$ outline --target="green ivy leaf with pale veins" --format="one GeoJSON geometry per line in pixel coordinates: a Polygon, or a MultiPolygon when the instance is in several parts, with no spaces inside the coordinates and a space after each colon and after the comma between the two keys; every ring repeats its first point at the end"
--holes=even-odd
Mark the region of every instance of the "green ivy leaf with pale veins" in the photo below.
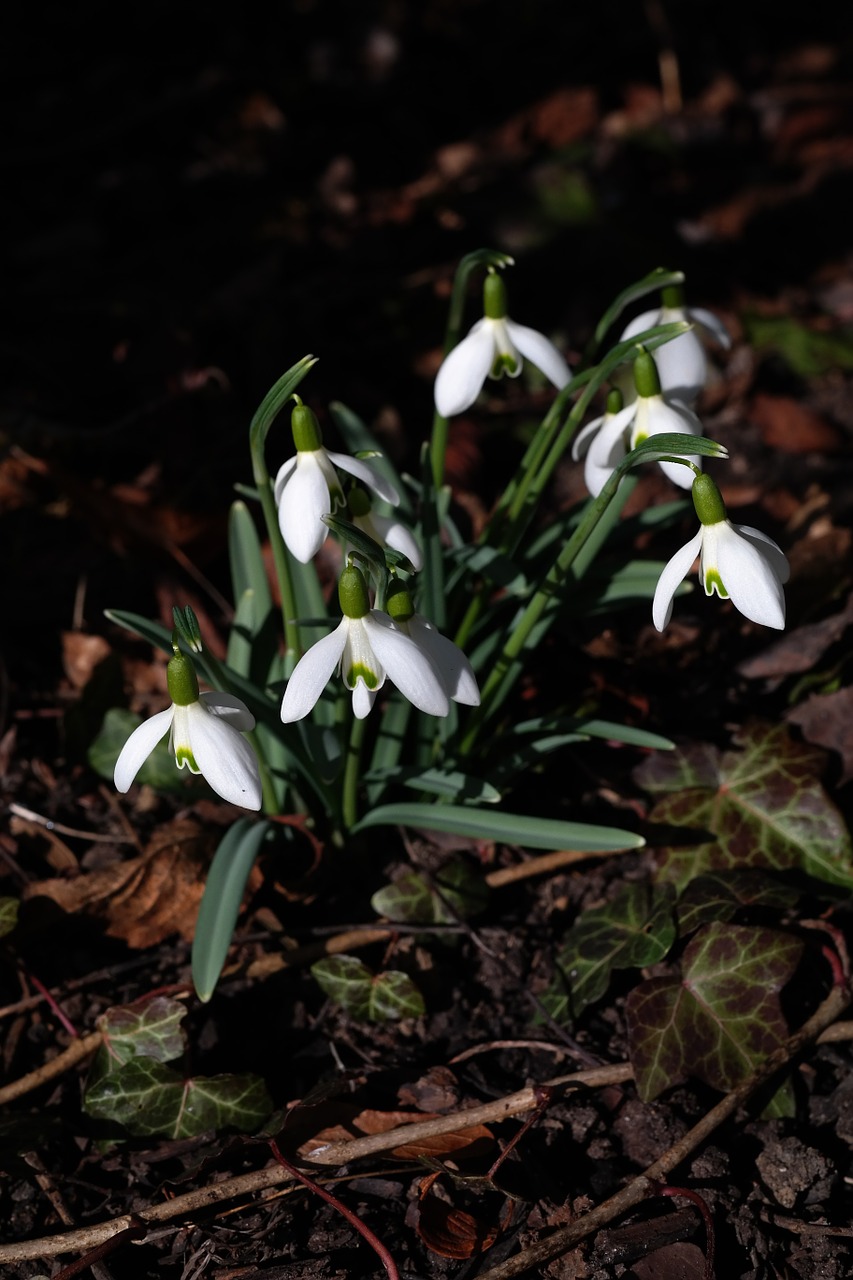
{"type": "Polygon", "coordinates": [[[809,744],[795,740],[786,726],[752,723],[745,728],[737,742],[738,749],[722,752],[707,744],[695,744],[666,755],[660,753],[648,758],[634,773],[637,783],[659,797],[649,816],[653,823],[693,829],[703,835],[696,844],[671,845],[658,851],[662,876],[682,887],[692,878],[707,871],[749,867],[783,870],[796,869],[831,884],[853,887],[853,844],[845,822],[819,781],[825,754],[809,744]]]}
{"type": "Polygon", "coordinates": [[[644,966],[655,963],[665,956],[675,940],[676,929],[673,911],[674,896],[671,887],[631,883],[621,889],[612,901],[583,912],[566,934],[557,961],[563,978],[541,996],[546,1009],[559,1022],[579,1017],[586,1007],[602,997],[608,988],[613,970],[644,966]]]}
{"type": "Polygon", "coordinates": [[[640,984],[627,996],[626,1011],[630,1059],[641,1098],[646,1102],[693,1076],[722,1091],[729,1091],[748,1077],[787,1036],[788,1028],[780,1006],[779,993],[797,968],[803,945],[794,935],[778,930],[717,922],[701,927],[684,951],[680,973],[652,978],[640,984]]]}
{"type": "Polygon", "coordinates": [[[376,975],[355,956],[339,955],[320,960],[311,967],[311,971],[324,993],[340,1005],[354,1018],[377,1022],[383,1022],[421,1016],[426,1010],[421,993],[409,976],[401,971],[388,970],[376,975]]]}
{"type": "Polygon", "coordinates": [[[174,1139],[192,1137],[207,1131],[232,1128],[245,1132],[255,1131],[272,1112],[272,1103],[262,1079],[248,1075],[223,1075],[208,1077],[186,1078],[176,1070],[150,1057],[139,1057],[127,1062],[116,1071],[89,1085],[84,1096],[84,1109],[92,1117],[117,1123],[134,1136],[164,1135],[174,1139]]]}

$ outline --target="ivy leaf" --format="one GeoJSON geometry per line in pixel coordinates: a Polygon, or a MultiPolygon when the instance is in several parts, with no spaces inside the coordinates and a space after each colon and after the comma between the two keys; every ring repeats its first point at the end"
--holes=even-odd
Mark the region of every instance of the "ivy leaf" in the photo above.
{"type": "Polygon", "coordinates": [[[0,937],[4,936],[11,932],[15,927],[17,923],[20,904],[18,899],[11,897],[0,897],[0,937]]]}
{"type": "Polygon", "coordinates": [[[691,879],[678,899],[677,913],[679,936],[683,938],[703,924],[716,920],[723,921],[730,920],[740,910],[749,908],[780,913],[794,910],[802,897],[800,889],[786,883],[770,872],[745,868],[704,874],[691,879]]]}
{"type": "Polygon", "coordinates": [[[786,1037],[788,1030],[779,1001],[779,993],[797,967],[803,944],[791,934],[777,930],[715,922],[702,927],[685,949],[680,974],[651,978],[631,991],[626,1002],[629,1054],[640,1096],[646,1102],[692,1076],[719,1090],[729,1091],[749,1076],[786,1037]]]}
{"type": "Polygon", "coordinates": [[[567,989],[562,993],[557,985],[542,996],[546,1007],[557,1020],[565,1020],[568,1010],[575,1019],[589,1006],[605,994],[614,969],[641,967],[655,963],[665,956],[675,940],[676,929],[673,911],[673,893],[670,887],[633,883],[624,887],[611,902],[583,912],[568,931],[558,956],[558,964],[564,976],[567,989]]]}
{"type": "Polygon", "coordinates": [[[99,1020],[98,1025],[105,1038],[104,1056],[108,1073],[138,1057],[146,1057],[158,1062],[169,1062],[181,1057],[185,1048],[185,1037],[180,1025],[186,1014],[186,1006],[181,1002],[162,995],[132,1005],[111,1007],[99,1020]]]}
{"type": "Polygon", "coordinates": [[[89,1085],[84,1096],[84,1108],[94,1118],[116,1122],[134,1136],[164,1135],[174,1139],[195,1136],[206,1131],[230,1127],[247,1133],[257,1129],[272,1112],[272,1103],[262,1079],[254,1076],[223,1075],[205,1078],[185,1078],[174,1069],[150,1057],[137,1057],[89,1085]]]}
{"type": "Polygon", "coordinates": [[[404,972],[391,970],[375,975],[356,956],[340,955],[318,961],[311,968],[312,974],[326,995],[339,1004],[354,1018],[377,1022],[383,1022],[421,1016],[425,1011],[423,997],[412,980],[404,972]]]}
{"type": "Polygon", "coordinates": [[[488,899],[488,887],[480,874],[463,859],[452,859],[446,863],[435,877],[433,885],[415,871],[406,872],[399,879],[377,891],[371,899],[371,905],[378,914],[392,920],[416,924],[444,924],[471,917],[484,909],[488,899]]]}
{"type": "Polygon", "coordinates": [[[707,744],[697,744],[668,755],[651,756],[634,773],[642,787],[661,796],[649,815],[653,823],[698,829],[707,837],[698,844],[666,847],[659,852],[662,875],[683,887],[690,878],[709,870],[757,867],[778,870],[798,869],[817,879],[848,888],[853,887],[853,844],[842,816],[818,780],[825,756],[813,746],[793,739],[785,725],[748,724],[737,743],[740,749],[722,752],[707,744]]]}

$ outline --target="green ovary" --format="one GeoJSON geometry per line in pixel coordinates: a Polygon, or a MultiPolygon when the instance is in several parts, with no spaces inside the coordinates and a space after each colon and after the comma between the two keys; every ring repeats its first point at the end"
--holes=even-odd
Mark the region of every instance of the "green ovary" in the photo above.
{"type": "Polygon", "coordinates": [[[348,688],[354,689],[359,678],[363,679],[366,686],[369,690],[376,690],[379,686],[379,680],[376,673],[361,663],[354,663],[349,669],[346,676],[345,683],[348,688]]]}
{"type": "Polygon", "coordinates": [[[706,595],[711,596],[715,591],[721,599],[727,599],[729,595],[716,568],[706,570],[704,577],[704,583],[706,595]]]}

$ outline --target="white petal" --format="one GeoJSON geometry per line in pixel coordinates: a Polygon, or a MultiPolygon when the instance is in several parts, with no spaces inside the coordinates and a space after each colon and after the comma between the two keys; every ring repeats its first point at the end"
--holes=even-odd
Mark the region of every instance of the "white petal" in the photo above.
{"type": "Polygon", "coordinates": [[[301,719],[311,711],[330,679],[340,661],[348,637],[349,620],[344,617],[338,627],[311,647],[297,663],[287,685],[282,702],[281,717],[285,724],[301,719]]]}
{"type": "Polygon", "coordinates": [[[623,330],[619,338],[619,343],[626,341],[647,330],[661,323],[661,307],[643,312],[631,321],[623,330]]]}
{"type": "Polygon", "coordinates": [[[133,731],[122,749],[116,762],[114,773],[114,782],[118,792],[126,793],[142,765],[160,740],[164,737],[172,722],[175,707],[171,706],[165,710],[146,720],[133,731]]]}
{"type": "Polygon", "coordinates": [[[283,490],[288,479],[295,469],[297,462],[297,456],[295,455],[279,468],[273,486],[274,499],[277,505],[280,501],[283,490]]]}
{"type": "Polygon", "coordinates": [[[422,551],[413,534],[407,527],[395,519],[383,516],[376,513],[371,513],[371,521],[379,535],[379,540],[385,543],[390,547],[406,555],[415,570],[419,571],[422,567],[423,561],[422,551]]]}
{"type": "Polygon", "coordinates": [[[363,620],[373,650],[392,681],[408,700],[421,710],[433,715],[446,716],[449,712],[449,701],[438,674],[431,661],[412,639],[397,629],[386,615],[374,610],[363,620]]]}
{"type": "MultiPolygon", "coordinates": [[[[649,397],[639,397],[636,405],[637,415],[631,438],[632,448],[643,439],[661,433],[677,433],[698,435],[702,432],[700,420],[689,407],[677,401],[666,399],[661,395],[649,397]]],[[[691,468],[681,463],[660,462],[661,468],[672,482],[685,489],[691,489],[695,475],[691,468]]],[[[697,455],[688,455],[685,460],[701,468],[701,458],[697,455]]]]}
{"type": "Polygon", "coordinates": [[[714,313],[702,308],[688,308],[688,318],[693,322],[700,325],[704,329],[726,349],[731,348],[731,336],[723,323],[714,313]]]}
{"type": "Polygon", "coordinates": [[[467,335],[445,358],[437,374],[434,391],[436,409],[442,417],[448,418],[463,412],[473,404],[491,370],[496,354],[493,323],[484,317],[474,325],[467,335]]]}
{"type": "Polygon", "coordinates": [[[790,576],[790,565],[786,557],[777,543],[761,531],[748,526],[733,525],[734,530],[757,545],[757,549],[763,553],[769,560],[774,572],[781,583],[786,583],[790,576]]]}
{"type": "Polygon", "coordinates": [[[654,354],[662,390],[667,396],[681,399],[692,405],[706,384],[708,366],[704,348],[696,332],[691,330],[679,335],[654,350],[654,354]]]}
{"type": "Polygon", "coordinates": [[[354,458],[348,455],[328,452],[327,456],[334,465],[359,479],[392,506],[397,506],[400,501],[400,496],[394,485],[383,476],[379,471],[366,460],[354,458]]]}
{"type": "Polygon", "coordinates": [[[221,717],[211,713],[203,702],[199,701],[186,707],[192,753],[201,772],[212,789],[227,802],[249,809],[260,810],[262,797],[258,760],[251,746],[242,734],[221,717]]]}
{"type": "Polygon", "coordinates": [[[407,624],[409,635],[431,660],[441,679],[448,695],[452,700],[465,705],[477,706],[480,702],[480,693],[476,677],[466,656],[456,644],[437,630],[427,619],[419,615],[414,615],[407,624]]]}
{"type": "Polygon", "coordinates": [[[602,426],[607,415],[601,415],[584,426],[574,439],[572,447],[572,459],[577,461],[584,456],[593,438],[602,426]]]}
{"type": "Polygon", "coordinates": [[[686,544],[677,551],[664,568],[657,583],[652,608],[653,622],[658,631],[663,631],[671,619],[675,591],[687,574],[700,551],[702,540],[702,528],[699,532],[686,544]]]}
{"type": "Polygon", "coordinates": [[[228,693],[215,691],[200,693],[200,699],[208,708],[211,713],[220,717],[235,729],[244,732],[253,730],[256,722],[255,718],[240,698],[228,693]]]}
{"type": "Polygon", "coordinates": [[[571,372],[565,360],[553,343],[546,337],[534,329],[517,324],[507,318],[505,323],[510,339],[521,355],[541,370],[552,383],[559,389],[565,386],[571,378],[571,372]]]}
{"type": "Polygon", "coordinates": [[[754,622],[781,630],[785,622],[785,602],[782,586],[774,571],[769,559],[750,539],[741,536],[731,525],[721,523],[714,527],[718,530],[717,565],[721,580],[732,602],[741,613],[754,622]]]}
{"type": "Polygon", "coordinates": [[[597,496],[614,469],[626,454],[626,438],[627,430],[635,414],[635,404],[627,405],[615,415],[607,415],[603,425],[589,447],[584,470],[585,483],[592,496],[597,496]]]}
{"type": "Polygon", "coordinates": [[[308,563],[318,553],[329,531],[321,519],[331,511],[331,500],[327,482],[314,451],[304,451],[297,455],[296,469],[283,488],[278,506],[279,524],[286,546],[300,563],[308,563]]]}
{"type": "Polygon", "coordinates": [[[356,683],[352,693],[352,703],[353,713],[356,719],[364,719],[371,712],[376,696],[376,691],[369,690],[363,679],[359,678],[356,683]]]}

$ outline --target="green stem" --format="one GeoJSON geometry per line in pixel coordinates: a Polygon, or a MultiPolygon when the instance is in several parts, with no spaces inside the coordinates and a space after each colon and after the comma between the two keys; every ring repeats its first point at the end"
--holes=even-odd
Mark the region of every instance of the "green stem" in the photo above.
{"type": "Polygon", "coordinates": [[[358,817],[357,790],[361,772],[361,754],[365,731],[366,721],[353,716],[347,750],[342,785],[342,820],[346,830],[353,827],[358,817]]]}
{"type": "Polygon", "coordinates": [[[535,594],[515,624],[482,690],[480,706],[470,715],[467,729],[459,748],[459,754],[464,757],[469,755],[484,723],[499,707],[508,693],[512,683],[507,677],[513,664],[522,652],[532,632],[553,600],[579,554],[616,495],[623,472],[620,467],[611,474],[599,495],[590,502],[575,532],[563,548],[535,594]]]}
{"type": "MultiPolygon", "coordinates": [[[[443,351],[445,357],[457,345],[462,325],[468,280],[473,270],[482,266],[500,268],[513,264],[513,259],[508,255],[488,249],[480,249],[468,254],[461,259],[455,274],[448,314],[443,351]]],[[[443,483],[449,426],[448,420],[436,411],[434,415],[430,443],[430,459],[435,490],[439,491],[443,483]]]]}

